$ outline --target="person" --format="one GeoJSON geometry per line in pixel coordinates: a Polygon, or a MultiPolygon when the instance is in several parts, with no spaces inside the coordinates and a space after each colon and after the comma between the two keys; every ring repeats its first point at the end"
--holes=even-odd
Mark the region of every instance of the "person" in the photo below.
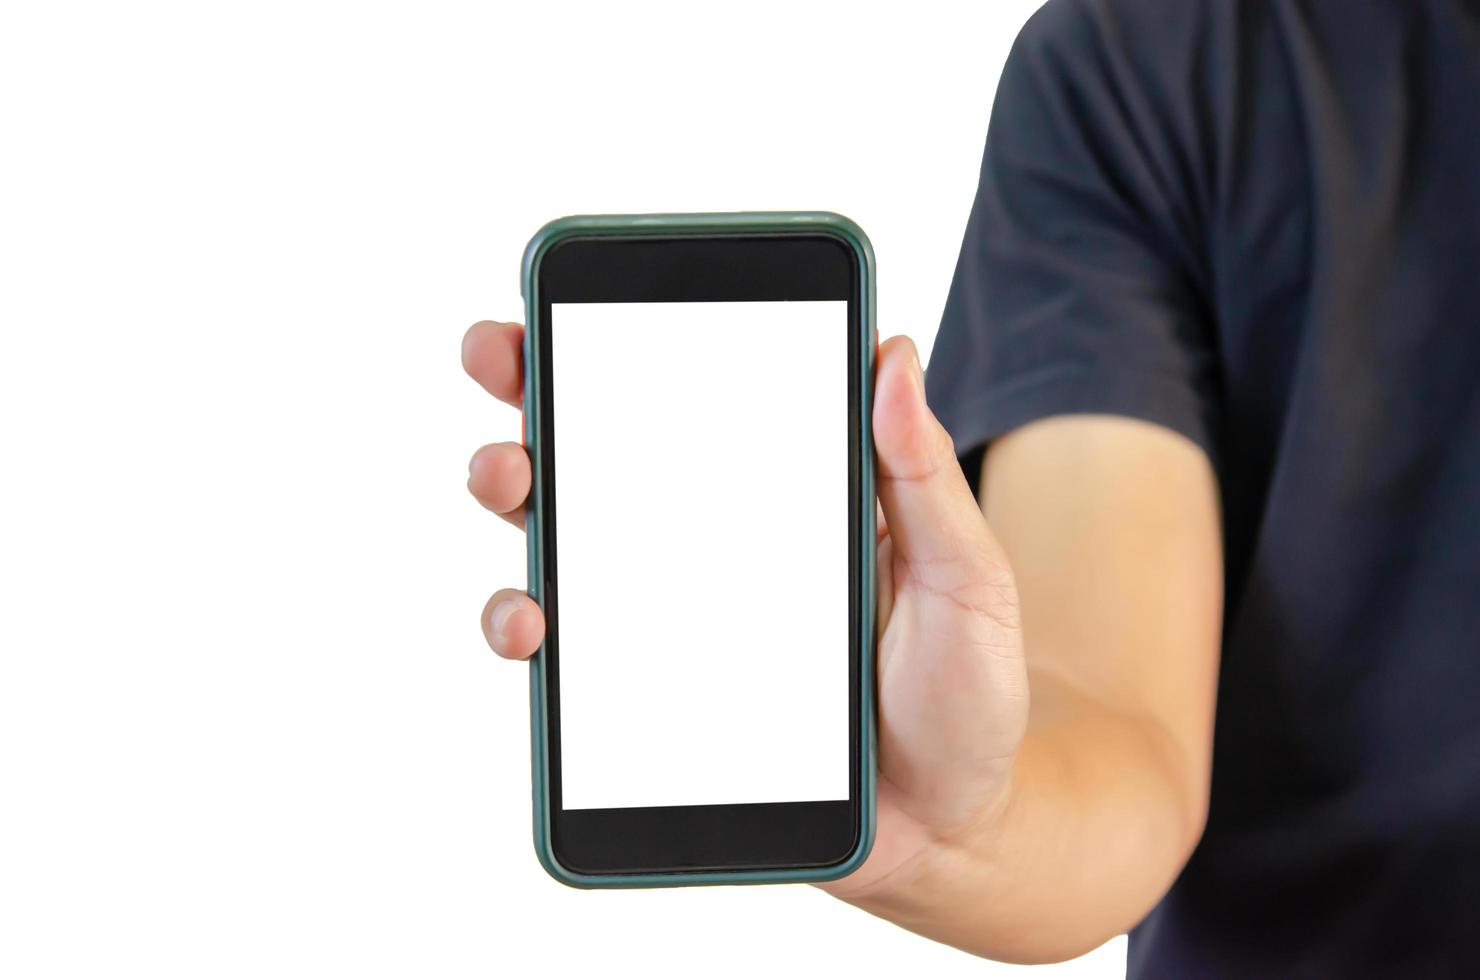
{"type": "MultiPolygon", "coordinates": [[[[881,509],[879,837],[866,866],[826,890],[910,930],[991,958],[1032,963],[1072,957],[1127,929],[1131,977],[1478,976],[1480,969],[1480,8],[1473,0],[1051,0],[1024,27],[1001,74],[975,201],[927,381],[909,340],[895,337],[879,348],[874,421],[881,509]]],[[[520,400],[519,326],[481,322],[466,335],[466,369],[498,398],[520,400]]],[[[517,523],[530,478],[519,446],[493,445],[474,455],[469,486],[483,505],[517,523]]],[[[505,589],[490,600],[483,625],[496,652],[526,658],[541,640],[541,613],[522,593],[505,589]]]]}

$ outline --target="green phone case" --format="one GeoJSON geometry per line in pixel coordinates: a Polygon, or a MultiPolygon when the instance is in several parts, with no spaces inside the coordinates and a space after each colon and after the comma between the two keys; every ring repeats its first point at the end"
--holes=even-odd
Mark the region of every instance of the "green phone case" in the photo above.
{"type": "Polygon", "coordinates": [[[875,828],[876,757],[875,669],[876,607],[876,517],[871,409],[876,350],[874,314],[874,260],[870,241],[856,224],[841,215],[825,212],[742,212],[732,213],[574,216],[554,220],[535,233],[523,255],[521,286],[526,308],[524,355],[524,441],[533,461],[530,505],[526,515],[529,594],[542,605],[544,532],[538,383],[540,348],[535,339],[540,308],[539,268],[542,257],[561,239],[603,236],[637,237],[687,235],[824,234],[842,241],[855,253],[860,271],[861,390],[861,529],[862,595],[860,599],[860,696],[861,824],[859,842],[852,853],[836,865],[808,868],[627,874],[586,874],[561,866],[553,851],[547,766],[548,720],[545,710],[547,674],[543,646],[530,661],[534,842],[541,865],[557,880],[575,887],[651,887],[722,884],[812,882],[838,879],[860,867],[871,849],[875,828]]]}

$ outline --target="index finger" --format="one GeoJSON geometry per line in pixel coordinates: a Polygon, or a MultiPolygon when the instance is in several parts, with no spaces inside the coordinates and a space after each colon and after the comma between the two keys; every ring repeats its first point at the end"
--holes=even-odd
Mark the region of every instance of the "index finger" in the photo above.
{"type": "Polygon", "coordinates": [[[462,342],[462,362],[467,373],[493,396],[506,403],[518,407],[522,400],[522,345],[524,330],[521,324],[481,321],[469,328],[462,342]]]}

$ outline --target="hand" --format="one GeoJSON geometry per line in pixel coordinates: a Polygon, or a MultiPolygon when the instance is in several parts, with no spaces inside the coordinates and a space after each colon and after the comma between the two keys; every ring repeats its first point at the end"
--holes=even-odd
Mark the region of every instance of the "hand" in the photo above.
{"type": "MultiPolygon", "coordinates": [[[[883,517],[878,544],[879,594],[879,752],[878,829],[874,850],[865,865],[847,878],[821,886],[843,899],[863,900],[886,892],[925,856],[947,854],[988,832],[1007,804],[1012,766],[1028,717],[1028,691],[1019,624],[1016,587],[1003,550],[988,529],[954,456],[950,438],[925,405],[921,367],[913,343],[900,336],[880,345],[873,420],[878,462],[878,495],[883,517]]],[[[465,370],[493,396],[515,407],[522,401],[521,325],[480,321],[465,334],[462,353],[465,370]]],[[[483,506],[520,527],[531,482],[529,458],[520,444],[506,443],[481,447],[470,460],[469,490],[483,506]]],[[[486,639],[497,654],[510,659],[527,659],[539,647],[544,627],[541,609],[521,590],[503,589],[491,596],[481,619],[486,639]]]]}

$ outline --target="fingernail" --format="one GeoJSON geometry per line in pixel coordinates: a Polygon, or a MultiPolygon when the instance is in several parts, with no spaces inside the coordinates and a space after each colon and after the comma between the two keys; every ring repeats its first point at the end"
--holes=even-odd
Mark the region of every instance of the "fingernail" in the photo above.
{"type": "Polygon", "coordinates": [[[918,355],[918,351],[911,344],[911,372],[912,378],[922,398],[924,395],[924,371],[918,355]]]}
{"type": "Polygon", "coordinates": [[[518,610],[520,603],[515,600],[504,600],[494,606],[489,618],[490,633],[496,645],[504,645],[507,641],[504,630],[509,618],[518,610]]]}

